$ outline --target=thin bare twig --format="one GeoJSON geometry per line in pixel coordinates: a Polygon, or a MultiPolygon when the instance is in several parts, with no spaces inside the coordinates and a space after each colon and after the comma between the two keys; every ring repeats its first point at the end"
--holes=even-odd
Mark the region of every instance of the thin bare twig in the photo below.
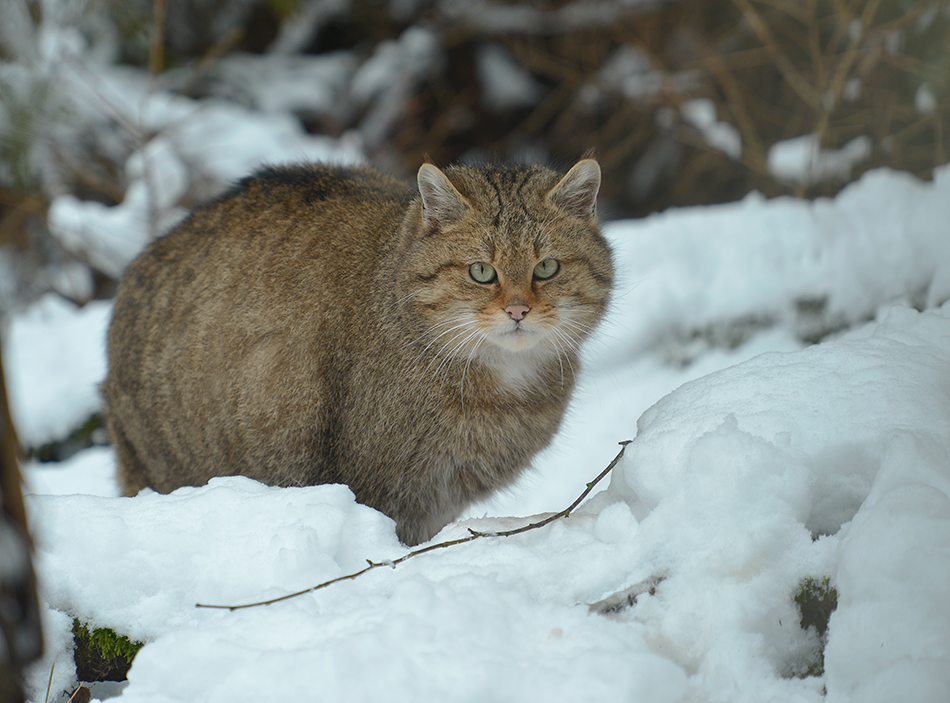
{"type": "Polygon", "coordinates": [[[866,37],[871,24],[880,4],[880,0],[869,0],[861,15],[859,30],[851,34],[849,45],[841,58],[828,86],[826,94],[830,96],[831,100],[823,100],[815,130],[820,145],[828,126],[832,110],[837,106],[847,78],[858,56],[858,51],[862,42],[866,37]]]}
{"type": "Polygon", "coordinates": [[[165,57],[164,53],[165,43],[165,28],[167,13],[167,7],[166,0],[154,0],[153,7],[153,29],[152,40],[149,49],[149,54],[148,65],[150,77],[154,80],[163,70],[165,57]]]}
{"type": "Polygon", "coordinates": [[[244,31],[239,26],[230,30],[213,44],[197,62],[183,83],[174,88],[176,93],[185,95],[198,80],[202,77],[229,51],[244,37],[244,31]]]}
{"type": "Polygon", "coordinates": [[[743,14],[749,25],[772,57],[776,67],[783,76],[791,89],[796,92],[803,101],[815,108],[821,108],[821,96],[810,83],[801,74],[786,54],[781,51],[781,45],[775,38],[768,24],[754,8],[749,0],[733,0],[743,14]]]}
{"type": "Polygon", "coordinates": [[[768,174],[767,150],[758,133],[756,123],[746,105],[746,92],[720,55],[701,40],[696,41],[703,54],[704,60],[710,71],[718,79],[735,122],[742,136],[741,160],[755,173],[768,174]]]}
{"type": "Polygon", "coordinates": [[[268,600],[239,605],[221,605],[195,603],[197,608],[236,610],[269,605],[304,595],[316,591],[345,580],[352,580],[374,569],[385,566],[394,567],[418,555],[487,537],[507,537],[543,527],[558,519],[569,517],[571,513],[603,478],[614,468],[624,454],[626,447],[632,440],[626,440],[619,443],[621,447],[620,451],[609,464],[594,480],[587,484],[585,489],[569,507],[544,519],[519,528],[503,531],[482,532],[469,529],[470,534],[465,537],[434,544],[414,550],[395,560],[376,562],[367,559],[368,566],[356,572],[329,580],[306,589],[268,600]]]}

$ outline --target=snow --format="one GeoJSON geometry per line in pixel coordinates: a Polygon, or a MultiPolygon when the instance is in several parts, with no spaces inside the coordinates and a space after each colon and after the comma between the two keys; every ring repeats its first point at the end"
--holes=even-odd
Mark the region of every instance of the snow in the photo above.
{"type": "MultiPolygon", "coordinates": [[[[672,559],[659,565],[672,574],[663,586],[672,590],[681,578],[685,588],[708,582],[707,596],[725,611],[745,612],[750,633],[765,637],[762,655],[780,672],[796,648],[777,621],[788,622],[787,603],[772,589],[792,574],[833,574],[842,597],[831,623],[825,684],[832,699],[863,700],[852,692],[874,672],[893,667],[892,678],[906,693],[916,679],[899,668],[923,655],[945,664],[950,652],[947,624],[950,613],[941,596],[950,562],[950,551],[940,537],[950,529],[947,421],[950,413],[950,306],[923,314],[901,307],[892,308],[881,321],[857,335],[789,354],[766,354],[682,386],[642,415],[623,472],[615,473],[610,489],[627,502],[640,523],[641,549],[672,559]],[[745,597],[745,581],[767,580],[752,598],[745,597]]],[[[715,616],[681,598],[690,627],[718,631],[715,616]]],[[[698,666],[708,667],[715,645],[698,666]]]]}
{"type": "MultiPolygon", "coordinates": [[[[740,202],[711,208],[686,208],[653,215],[643,220],[612,224],[608,229],[625,259],[619,270],[627,288],[618,297],[616,318],[624,327],[613,334],[630,334],[634,345],[648,345],[655,338],[741,318],[779,319],[796,325],[821,324],[831,327],[869,319],[881,304],[904,295],[918,297],[930,307],[950,297],[950,241],[940,223],[950,217],[950,170],[942,169],[933,183],[921,184],[909,175],[879,171],[869,172],[859,183],[845,189],[835,200],[822,199],[811,203],[788,197],[767,200],[754,193],[740,202]]],[[[610,344],[611,350],[622,351],[625,345],[610,344]]]]}
{"type": "MultiPolygon", "coordinates": [[[[209,94],[269,113],[293,112],[333,114],[343,105],[348,85],[356,69],[356,57],[351,54],[338,52],[327,56],[312,56],[279,53],[263,55],[236,54],[223,57],[210,70],[210,75],[200,80],[209,83],[209,94]]],[[[189,77],[183,75],[182,80],[187,81],[189,77]]]]}
{"type": "Polygon", "coordinates": [[[26,486],[27,492],[42,495],[67,495],[80,494],[113,497],[118,497],[120,493],[115,477],[116,468],[113,449],[105,446],[96,446],[77,453],[71,457],[60,462],[28,462],[23,469],[27,475],[26,486]]]}
{"type": "Polygon", "coordinates": [[[824,149],[820,147],[818,135],[813,134],[797,137],[773,144],[768,151],[767,160],[769,171],[778,178],[809,185],[826,180],[847,181],[854,166],[868,159],[871,155],[872,145],[871,139],[864,135],[854,138],[839,149],[824,149]]]}
{"type": "Polygon", "coordinates": [[[717,119],[715,104],[710,99],[694,99],[683,102],[680,107],[680,111],[686,121],[701,132],[707,145],[724,153],[736,160],[740,159],[742,150],[741,135],[735,126],[717,119]]]}
{"type": "Polygon", "coordinates": [[[50,292],[29,309],[13,318],[5,331],[3,354],[11,412],[20,442],[25,446],[35,448],[52,440],[65,438],[100,408],[97,386],[105,376],[105,335],[111,311],[111,303],[96,300],[80,308],[50,292]]]}
{"type": "MultiPolygon", "coordinates": [[[[68,633],[72,616],[146,642],[129,673],[129,686],[94,689],[133,702],[256,700],[397,701],[633,700],[642,701],[944,701],[950,694],[950,434],[950,237],[950,169],[943,168],[931,184],[889,171],[871,172],[830,201],[748,198],[732,205],[672,210],[646,219],[608,224],[621,281],[609,322],[588,349],[587,372],[556,441],[515,488],[471,509],[433,541],[526,524],[521,517],[565,508],[618,452],[617,441],[633,439],[618,467],[570,517],[511,538],[489,537],[429,553],[271,606],[231,611],[195,608],[196,603],[236,605],[287,594],[404,554],[389,518],[356,503],[345,486],[271,488],[237,476],[164,495],[117,496],[110,448],[87,449],[62,466],[27,466],[28,498],[45,601],[49,652],[30,678],[32,701],[43,701],[51,663],[56,660],[53,693],[73,685],[68,633]],[[799,676],[820,657],[822,643],[814,629],[802,631],[793,599],[805,578],[830,579],[839,599],[828,629],[824,676],[799,676]],[[590,605],[644,582],[656,586],[611,616],[591,612],[590,605]],[[802,340],[838,330],[818,346],[802,340]]],[[[34,441],[62,435],[95,408],[108,303],[91,303],[82,309],[51,296],[13,320],[4,341],[11,392],[20,433],[34,441]]]]}
{"type": "MultiPolygon", "coordinates": [[[[235,103],[213,98],[197,101],[169,92],[150,91],[136,72],[120,67],[97,67],[93,78],[91,67],[79,60],[73,68],[67,51],[65,65],[57,79],[79,121],[87,121],[94,131],[114,132],[117,124],[126,138],[137,146],[125,161],[126,193],[122,202],[111,207],[95,201],[82,201],[67,192],[52,199],[48,216],[50,231],[68,251],[78,252],[105,273],[118,277],[138,250],[185,215],[177,205],[190,190],[200,192],[206,180],[216,185],[215,192],[263,165],[308,160],[355,164],[364,160],[360,135],[348,134],[339,139],[306,134],[297,119],[288,112],[259,112],[235,103]]],[[[267,66],[234,60],[224,65],[232,72],[265,70],[267,66]]],[[[296,77],[331,74],[321,65],[302,64],[296,77]]],[[[259,87],[253,101],[267,108],[276,106],[276,100],[259,87]]],[[[291,94],[279,107],[301,106],[291,94]]],[[[326,81],[332,84],[343,80],[334,75],[326,81]]],[[[313,94],[313,101],[327,101],[313,94]]]]}
{"type": "Polygon", "coordinates": [[[476,58],[476,67],[483,93],[483,99],[491,109],[499,111],[535,106],[543,91],[539,83],[502,48],[496,44],[488,44],[479,49],[476,58]]]}

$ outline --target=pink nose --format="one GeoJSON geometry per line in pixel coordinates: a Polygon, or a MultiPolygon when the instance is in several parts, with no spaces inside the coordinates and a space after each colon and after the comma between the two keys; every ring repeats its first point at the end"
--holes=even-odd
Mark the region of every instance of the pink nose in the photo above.
{"type": "Polygon", "coordinates": [[[510,318],[511,319],[517,321],[522,321],[530,309],[527,305],[519,304],[513,304],[508,306],[504,309],[510,318]]]}

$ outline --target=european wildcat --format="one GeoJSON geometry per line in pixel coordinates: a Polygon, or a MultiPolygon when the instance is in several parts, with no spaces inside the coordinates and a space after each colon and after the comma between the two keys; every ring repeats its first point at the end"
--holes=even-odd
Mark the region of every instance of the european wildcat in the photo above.
{"type": "Polygon", "coordinates": [[[601,170],[593,159],[582,159],[564,177],[542,167],[420,167],[417,191],[372,169],[305,165],[264,168],[154,242],[128,269],[118,289],[108,343],[109,371],[103,390],[124,493],[133,495],[146,485],[163,493],[221,475],[242,474],[273,485],[348,484],[359,500],[393,517],[401,541],[411,545],[429,539],[469,503],[513,481],[556,431],[575,382],[579,346],[600,320],[607,305],[613,277],[610,249],[597,228],[595,208],[601,170]]]}

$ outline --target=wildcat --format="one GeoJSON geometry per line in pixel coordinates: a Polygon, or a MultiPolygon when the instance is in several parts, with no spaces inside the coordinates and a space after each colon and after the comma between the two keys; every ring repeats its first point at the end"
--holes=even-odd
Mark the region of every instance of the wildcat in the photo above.
{"type": "Polygon", "coordinates": [[[418,191],[372,169],[307,164],[263,168],[156,240],[131,264],[120,282],[108,337],[109,370],[103,386],[107,426],[116,449],[123,492],[130,496],[147,486],[164,493],[184,485],[201,485],[214,476],[240,474],[277,486],[347,483],[360,501],[394,518],[399,539],[410,546],[429,539],[470,503],[512,483],[556,432],[575,384],[579,348],[606,311],[613,279],[611,253],[598,228],[595,210],[601,170],[594,159],[582,159],[564,176],[539,166],[438,167],[424,163],[417,174],[418,191]]]}

